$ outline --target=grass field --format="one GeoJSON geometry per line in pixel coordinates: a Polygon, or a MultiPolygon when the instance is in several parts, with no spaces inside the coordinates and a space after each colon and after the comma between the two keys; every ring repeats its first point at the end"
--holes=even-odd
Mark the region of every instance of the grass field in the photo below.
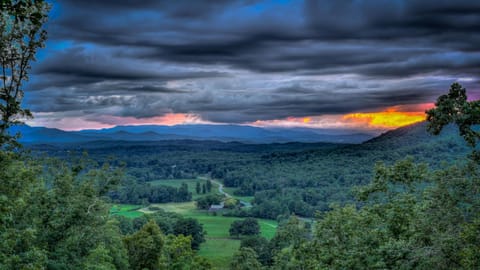
{"type": "Polygon", "coordinates": [[[198,178],[196,179],[165,179],[153,181],[150,181],[151,185],[161,185],[173,187],[178,188],[180,187],[182,183],[186,183],[188,186],[189,192],[193,193],[192,194],[192,199],[194,200],[205,195],[218,193],[218,187],[219,186],[214,183],[212,183],[212,187],[211,192],[207,192],[206,194],[197,194],[196,191],[196,182],[200,182],[201,185],[206,184],[207,180],[198,178]]]}
{"type": "MultiPolygon", "coordinates": [[[[169,212],[174,212],[186,217],[196,218],[202,224],[207,234],[205,242],[200,246],[199,255],[203,256],[211,261],[215,269],[228,269],[232,256],[238,249],[240,245],[240,240],[230,238],[229,233],[229,229],[232,222],[242,218],[232,217],[225,217],[220,214],[214,215],[205,211],[196,209],[195,202],[189,202],[175,203],[153,204],[151,205],[162,209],[169,212]]],[[[200,180],[202,184],[207,181],[203,179],[176,179],[174,180],[160,180],[152,182],[152,185],[164,185],[178,188],[183,182],[187,184],[193,195],[194,199],[206,195],[204,194],[196,194],[195,189],[196,183],[200,180]]],[[[141,209],[141,206],[137,205],[115,204],[111,210],[111,214],[116,215],[122,215],[130,218],[134,218],[144,214],[141,209]]],[[[261,235],[269,240],[274,236],[278,223],[272,220],[258,219],[261,229],[261,235]]],[[[254,197],[248,197],[234,196],[235,198],[250,202],[254,197]]],[[[211,194],[218,192],[218,185],[213,183],[211,194]]],[[[224,191],[233,195],[234,188],[224,188],[224,191]]]]}
{"type": "MultiPolygon", "coordinates": [[[[207,233],[206,238],[206,242],[201,245],[199,255],[203,256],[211,261],[215,269],[228,269],[229,263],[233,254],[238,250],[241,241],[237,239],[231,239],[228,232],[231,224],[233,221],[241,219],[236,217],[225,217],[220,214],[215,216],[207,211],[203,211],[197,210],[193,202],[188,202],[186,203],[178,203],[154,204],[154,206],[164,209],[166,211],[179,213],[186,217],[191,217],[197,219],[203,226],[207,233]]],[[[274,236],[278,223],[272,220],[258,219],[261,229],[261,235],[270,240],[274,236]]]]}
{"type": "Polygon", "coordinates": [[[133,218],[139,217],[143,215],[143,213],[138,211],[142,206],[140,205],[120,204],[116,204],[111,207],[110,212],[113,215],[121,215],[126,217],[133,218]]]}
{"type": "Polygon", "coordinates": [[[240,240],[226,239],[215,239],[207,238],[207,241],[201,245],[201,248],[198,254],[212,262],[213,266],[217,269],[229,269],[229,265],[232,257],[232,254],[238,250],[240,246],[240,240]]]}

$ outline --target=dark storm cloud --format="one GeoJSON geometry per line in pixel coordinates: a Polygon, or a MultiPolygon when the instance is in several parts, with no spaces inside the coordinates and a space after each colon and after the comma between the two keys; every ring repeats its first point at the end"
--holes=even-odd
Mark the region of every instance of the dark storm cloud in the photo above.
{"type": "Polygon", "coordinates": [[[243,5],[258,2],[254,0],[247,1],[217,0],[204,0],[200,1],[182,0],[170,1],[148,0],[139,1],[137,0],[104,0],[100,1],[96,0],[82,0],[80,4],[78,0],[64,0],[63,3],[70,8],[78,9],[82,10],[86,7],[96,10],[122,12],[142,11],[155,9],[156,10],[160,10],[170,17],[185,18],[195,18],[207,16],[214,12],[219,11],[226,6],[236,3],[243,5]]]}
{"type": "Polygon", "coordinates": [[[125,80],[130,81],[149,80],[153,79],[166,81],[171,80],[211,77],[218,77],[227,76],[226,73],[217,72],[199,71],[179,72],[159,71],[144,63],[139,62],[135,62],[131,59],[113,57],[107,53],[97,52],[96,51],[88,52],[83,49],[78,47],[65,50],[54,55],[39,63],[35,69],[35,73],[42,75],[48,75],[59,76],[60,82],[62,77],[67,76],[72,76],[80,80],[84,79],[86,83],[113,80],[125,80]]]}
{"type": "Polygon", "coordinates": [[[48,27],[51,47],[45,58],[34,67],[34,81],[28,86],[36,92],[27,100],[36,111],[73,111],[124,116],[145,117],[160,115],[166,112],[198,114],[207,120],[225,122],[240,122],[296,116],[342,113],[403,104],[431,102],[455,80],[464,80],[470,90],[479,91],[480,53],[480,1],[406,0],[336,1],[207,1],[135,1],[131,0],[79,1],[67,0],[60,3],[48,27]],[[54,102],[45,102],[39,96],[51,96],[54,102]]]}
{"type": "MultiPolygon", "coordinates": [[[[412,100],[420,102],[429,100],[435,96],[436,88],[429,89],[425,86],[420,89],[388,89],[391,91],[379,91],[343,92],[309,89],[301,88],[300,92],[309,94],[294,96],[280,95],[272,98],[268,101],[261,101],[250,107],[244,106],[231,111],[227,105],[220,107],[213,104],[204,106],[201,109],[205,118],[211,121],[225,122],[229,119],[236,119],[236,122],[241,122],[252,121],[252,119],[261,120],[279,119],[289,117],[301,117],[314,115],[337,114],[349,113],[353,111],[368,111],[372,108],[384,108],[400,104],[407,104],[412,100]],[[305,115],[306,111],[310,115],[305,115]]],[[[283,92],[287,89],[296,90],[300,88],[294,87],[278,89],[274,93],[283,92]]]]}
{"type": "MultiPolygon", "coordinates": [[[[480,26],[480,4],[473,1],[318,1],[314,0],[302,2],[295,1],[284,5],[265,4],[267,9],[257,16],[250,14],[248,9],[243,11],[245,20],[223,16],[233,9],[248,6],[237,1],[157,1],[147,1],[134,6],[132,1],[97,1],[89,3],[73,1],[66,5],[79,13],[63,17],[60,21],[62,38],[73,38],[84,41],[117,46],[121,45],[150,48],[138,52],[138,56],[176,62],[186,62],[206,64],[222,63],[242,68],[268,72],[274,71],[321,70],[336,65],[352,67],[352,71],[363,74],[362,69],[354,69],[363,61],[376,61],[389,64],[391,69],[395,69],[397,61],[400,65],[423,53],[419,49],[430,49],[432,58],[445,51],[463,51],[478,48],[478,30],[480,26]],[[346,50],[343,58],[340,51],[331,51],[338,45],[358,44],[359,41],[369,45],[363,50],[346,50]],[[408,45],[412,50],[396,56],[391,53],[396,47],[408,45]],[[304,46],[305,41],[328,43],[331,47],[304,46]],[[111,7],[111,14],[107,17],[103,11],[91,12],[97,7],[111,7]],[[296,6],[287,17],[275,16],[276,12],[286,12],[291,6],[296,6]],[[114,18],[126,16],[124,21],[114,18]],[[392,57],[381,57],[388,53],[392,57]],[[138,10],[135,17],[132,10],[138,10]],[[176,15],[186,14],[178,19],[176,15]]],[[[368,74],[382,71],[384,67],[380,65],[377,70],[369,70],[368,74]]],[[[252,12],[256,8],[255,3],[250,3],[252,12]]]]}

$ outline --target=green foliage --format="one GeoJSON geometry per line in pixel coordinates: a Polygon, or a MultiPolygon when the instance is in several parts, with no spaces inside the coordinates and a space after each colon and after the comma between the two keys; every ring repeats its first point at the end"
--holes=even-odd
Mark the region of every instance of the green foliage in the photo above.
{"type": "Polygon", "coordinates": [[[240,248],[250,248],[255,251],[255,252],[258,256],[258,261],[263,265],[270,265],[273,263],[272,252],[269,241],[265,238],[260,236],[252,236],[244,238],[241,241],[240,248]]]}
{"type": "Polygon", "coordinates": [[[201,192],[201,187],[200,182],[197,182],[196,185],[196,194],[200,194],[201,192]]]}
{"type": "Polygon", "coordinates": [[[229,269],[236,270],[254,270],[261,269],[261,266],[262,267],[260,263],[257,259],[257,255],[253,249],[244,247],[245,248],[240,248],[240,250],[235,254],[231,263],[231,268],[229,269]]]}
{"type": "Polygon", "coordinates": [[[286,230],[279,228],[277,235],[285,235],[283,242],[273,238],[271,243],[279,242],[280,250],[276,248],[275,266],[284,269],[309,269],[313,266],[323,269],[475,269],[479,245],[478,240],[478,221],[480,206],[478,166],[473,164],[431,172],[426,171],[424,164],[417,165],[410,159],[405,159],[390,167],[380,164],[376,167],[376,175],[372,183],[361,190],[362,208],[356,205],[336,206],[320,218],[315,225],[315,238],[309,242],[306,237],[287,237],[291,233],[295,235],[303,235],[295,230],[301,226],[291,226],[286,230]]]}
{"type": "Polygon", "coordinates": [[[6,0],[1,2],[0,17],[0,62],[2,70],[0,77],[0,146],[1,150],[0,157],[0,269],[41,269],[47,262],[47,252],[42,245],[38,245],[38,235],[41,231],[37,209],[31,206],[37,202],[37,196],[42,196],[45,192],[44,187],[41,182],[37,181],[37,176],[41,171],[38,166],[32,166],[28,160],[22,160],[17,154],[2,151],[7,147],[19,146],[16,142],[18,135],[13,136],[8,133],[8,128],[13,125],[21,123],[21,118],[32,116],[30,111],[21,107],[21,102],[24,95],[22,84],[28,80],[28,72],[31,67],[31,62],[35,60],[35,54],[38,48],[43,47],[46,39],[46,32],[42,26],[46,22],[49,6],[46,1],[28,1],[6,0]]]}
{"type": "MultiPolygon", "coordinates": [[[[285,227],[281,226],[270,243],[275,262],[273,268],[278,269],[473,269],[479,268],[480,234],[480,184],[479,165],[473,162],[433,171],[429,170],[426,164],[415,164],[412,158],[408,158],[389,166],[382,163],[376,164],[374,177],[370,184],[355,191],[360,203],[343,206],[333,205],[332,210],[321,215],[315,225],[315,234],[313,239],[309,238],[296,219],[290,219],[285,227]]],[[[452,122],[459,126],[460,133],[473,148],[476,144],[478,134],[470,128],[478,121],[477,102],[467,102],[465,91],[460,85],[454,84],[449,95],[440,97],[437,103],[437,108],[429,111],[430,130],[438,134],[445,125],[452,122]]],[[[234,262],[242,259],[235,257],[234,262]]]]}
{"type": "Polygon", "coordinates": [[[470,223],[463,225],[464,227],[460,235],[463,242],[461,250],[459,255],[461,260],[460,264],[466,269],[480,269],[480,245],[477,243],[480,243],[480,219],[477,218],[470,223]]]}
{"type": "Polygon", "coordinates": [[[100,245],[106,247],[116,269],[128,269],[128,263],[125,259],[125,252],[117,226],[108,221],[109,207],[100,197],[105,193],[104,186],[97,183],[115,183],[109,179],[117,173],[106,166],[97,169],[81,171],[61,162],[54,160],[41,163],[21,155],[0,151],[0,178],[3,182],[0,186],[0,205],[1,217],[0,238],[2,242],[0,246],[1,269],[38,268],[65,269],[82,269],[85,259],[100,245]]]}
{"type": "Polygon", "coordinates": [[[191,248],[195,250],[199,249],[201,243],[205,242],[205,235],[206,233],[203,228],[203,225],[199,223],[197,219],[185,217],[175,213],[165,212],[161,210],[155,213],[143,215],[143,216],[132,219],[121,216],[117,216],[113,217],[117,220],[121,232],[125,235],[134,233],[150,221],[154,221],[159,227],[164,234],[168,235],[172,234],[177,236],[182,235],[191,237],[191,248]]]}
{"type": "MultiPolygon", "coordinates": [[[[446,125],[453,123],[458,126],[459,132],[460,134],[471,147],[475,147],[480,137],[480,133],[474,130],[472,126],[480,124],[480,101],[467,101],[466,89],[462,87],[459,83],[453,83],[451,86],[448,94],[440,96],[435,104],[435,108],[427,111],[428,129],[433,134],[438,135],[446,125]]],[[[474,151],[473,156],[475,159],[480,160],[480,154],[474,151]]]]}
{"type": "MultiPolygon", "coordinates": [[[[246,201],[251,201],[253,207],[245,207],[241,210],[236,209],[230,211],[232,215],[274,219],[293,214],[304,217],[313,217],[317,211],[328,211],[331,203],[352,203],[356,200],[351,191],[352,187],[368,184],[374,174],[374,166],[379,160],[389,165],[406,156],[411,156],[417,161],[428,163],[430,168],[442,168],[443,160],[449,164],[464,161],[464,157],[470,150],[453,126],[446,126],[440,136],[433,136],[426,131],[426,122],[387,132],[379,137],[360,145],[306,144],[295,143],[289,144],[253,145],[234,143],[202,142],[201,144],[189,141],[175,142],[171,141],[150,143],[146,142],[136,142],[125,145],[113,142],[106,144],[91,143],[82,145],[82,148],[88,149],[90,156],[101,162],[114,155],[120,160],[126,161],[125,171],[131,184],[125,182],[118,193],[123,193],[123,199],[111,197],[120,201],[134,200],[137,204],[148,203],[150,191],[154,194],[152,186],[161,185],[163,179],[171,177],[171,165],[177,165],[175,171],[179,173],[178,177],[196,177],[210,174],[213,178],[222,180],[228,192],[238,197],[240,193],[250,195],[246,201]],[[145,194],[139,197],[134,194],[145,194]]],[[[46,150],[65,159],[62,149],[73,150],[67,146],[35,146],[35,150],[46,150]]],[[[172,198],[173,190],[166,190],[155,197],[168,201],[176,201],[172,198]]],[[[195,193],[195,182],[187,182],[193,188],[189,191],[195,193]]],[[[170,185],[173,180],[168,180],[168,185],[178,189],[180,184],[170,185]]],[[[201,197],[195,194],[194,199],[201,197]]]]}
{"type": "Polygon", "coordinates": [[[191,242],[192,238],[189,236],[185,236],[181,235],[177,236],[171,235],[166,236],[166,246],[164,250],[161,263],[165,269],[185,269],[186,265],[192,265],[193,251],[191,248],[191,242]]]}
{"type": "Polygon", "coordinates": [[[198,209],[205,209],[203,210],[209,209],[210,206],[214,204],[220,204],[222,200],[222,196],[221,196],[217,194],[212,194],[202,197],[201,197],[196,200],[196,204],[198,209]]]}
{"type": "Polygon", "coordinates": [[[187,235],[192,237],[191,242],[191,248],[198,250],[200,246],[201,243],[205,241],[203,227],[196,219],[190,218],[184,218],[180,219],[176,222],[173,230],[175,235],[183,235],[187,236],[187,235]]]}
{"type": "Polygon", "coordinates": [[[48,263],[49,267],[64,268],[73,268],[80,264],[82,257],[87,256],[91,249],[98,245],[98,240],[103,233],[103,230],[107,224],[109,212],[109,208],[99,196],[104,192],[95,188],[95,184],[99,179],[88,179],[88,172],[84,175],[79,175],[68,166],[62,164],[58,164],[54,174],[47,177],[47,181],[48,189],[45,190],[35,198],[36,203],[31,206],[38,210],[36,214],[41,225],[38,238],[43,243],[50,254],[48,263]],[[41,205],[46,207],[38,207],[41,205]]]}
{"type": "Polygon", "coordinates": [[[158,225],[154,221],[150,221],[141,228],[140,230],[124,239],[125,244],[128,254],[131,269],[136,270],[150,269],[151,270],[158,269],[160,264],[160,258],[164,242],[163,236],[158,225]]]}
{"type": "Polygon", "coordinates": [[[274,236],[271,240],[270,245],[273,249],[278,251],[284,248],[291,246],[295,248],[299,246],[303,243],[310,239],[310,229],[306,227],[304,222],[300,221],[297,217],[291,216],[288,220],[279,226],[274,236]]]}
{"type": "Polygon", "coordinates": [[[211,192],[212,186],[212,181],[211,180],[207,180],[206,186],[206,190],[207,192],[211,192]]]}
{"type": "Polygon", "coordinates": [[[197,257],[194,248],[198,248],[199,244],[204,241],[203,237],[204,233],[202,225],[197,220],[189,218],[184,218],[177,214],[160,211],[156,213],[133,219],[129,219],[122,217],[114,217],[120,222],[124,224],[120,226],[129,230],[124,233],[130,233],[124,238],[125,245],[128,251],[128,258],[130,265],[130,269],[210,269],[211,265],[207,260],[197,257]],[[166,236],[161,232],[165,232],[166,236]]]}
{"type": "Polygon", "coordinates": [[[191,201],[192,197],[192,193],[188,190],[188,186],[186,183],[182,183],[178,188],[164,185],[153,185],[150,183],[137,183],[133,178],[125,178],[120,188],[109,193],[111,199],[116,202],[130,204],[164,203],[171,202],[182,202],[191,201]]]}
{"type": "Polygon", "coordinates": [[[233,209],[239,206],[240,203],[239,202],[237,199],[230,197],[228,198],[226,198],[224,202],[224,208],[231,209],[233,209]]]}
{"type": "Polygon", "coordinates": [[[24,96],[23,85],[29,79],[28,72],[31,67],[31,62],[35,60],[35,54],[38,48],[44,47],[46,36],[46,31],[42,28],[48,17],[49,4],[45,1],[19,0],[6,0],[1,2],[0,17],[0,28],[1,32],[0,41],[0,62],[2,70],[0,77],[0,147],[9,144],[16,147],[15,139],[19,136],[11,136],[7,131],[10,126],[22,123],[21,119],[27,117],[33,117],[30,111],[21,107],[21,102],[24,96]]]}
{"type": "Polygon", "coordinates": [[[20,159],[18,155],[11,152],[6,152],[0,151],[0,177],[1,181],[0,190],[0,269],[33,268],[40,268],[45,266],[47,259],[47,251],[37,245],[37,241],[39,226],[36,211],[36,209],[31,206],[36,204],[36,194],[42,190],[42,185],[37,181],[36,176],[40,171],[39,166],[31,166],[20,159]]]}
{"type": "Polygon", "coordinates": [[[83,269],[88,270],[116,270],[115,266],[112,262],[113,260],[110,256],[108,251],[103,245],[99,245],[96,249],[92,250],[86,258],[83,264],[83,269]]]}
{"type": "Polygon", "coordinates": [[[106,248],[114,266],[116,270],[128,270],[129,268],[128,254],[123,242],[123,236],[116,220],[111,219],[103,226],[101,234],[98,238],[97,242],[98,242],[106,248]]]}
{"type": "Polygon", "coordinates": [[[230,227],[229,232],[230,236],[238,237],[242,235],[248,236],[261,234],[260,233],[260,226],[257,219],[251,218],[247,218],[243,220],[237,220],[232,223],[230,227]]]}
{"type": "Polygon", "coordinates": [[[166,239],[165,247],[162,255],[161,264],[161,269],[177,269],[181,270],[186,269],[195,269],[204,270],[211,269],[211,264],[206,260],[200,257],[196,256],[194,252],[191,248],[191,243],[192,239],[191,236],[187,236],[179,235],[178,236],[168,235],[166,239]]]}

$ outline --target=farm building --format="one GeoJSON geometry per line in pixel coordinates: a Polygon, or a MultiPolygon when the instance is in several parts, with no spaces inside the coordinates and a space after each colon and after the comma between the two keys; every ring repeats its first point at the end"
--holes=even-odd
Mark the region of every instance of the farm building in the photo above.
{"type": "Polygon", "coordinates": [[[208,211],[211,212],[215,212],[220,210],[224,208],[224,204],[222,201],[221,203],[217,205],[215,204],[211,205],[208,211]]]}

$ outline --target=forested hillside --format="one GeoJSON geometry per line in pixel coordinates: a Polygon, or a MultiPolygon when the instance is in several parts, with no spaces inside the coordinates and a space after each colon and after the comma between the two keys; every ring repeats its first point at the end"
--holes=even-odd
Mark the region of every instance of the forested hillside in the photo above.
{"type": "MultiPolygon", "coordinates": [[[[297,143],[261,145],[257,144],[227,143],[211,141],[169,141],[147,142],[103,141],[83,144],[47,145],[34,145],[30,147],[37,153],[43,152],[62,158],[81,156],[84,151],[88,152],[89,157],[100,162],[108,160],[114,164],[125,163],[128,179],[123,183],[138,192],[152,181],[168,178],[178,179],[209,175],[224,182],[227,187],[235,187],[235,194],[241,196],[255,196],[254,207],[248,212],[242,211],[234,214],[276,219],[280,215],[294,214],[311,218],[317,210],[324,211],[329,209],[329,204],[335,202],[344,203],[352,200],[351,187],[366,184],[371,179],[374,166],[377,162],[384,162],[388,164],[411,155],[418,162],[426,162],[432,168],[439,168],[443,162],[451,164],[457,161],[461,162],[468,151],[467,145],[458,134],[455,126],[447,126],[441,136],[434,136],[426,132],[426,123],[420,123],[387,132],[360,145],[318,143],[314,144],[297,143]]],[[[142,197],[129,194],[130,198],[142,197]]]]}
{"type": "MultiPolygon", "coordinates": [[[[402,159],[391,165],[378,164],[375,168],[374,174],[369,183],[358,188],[355,193],[357,202],[344,205],[333,205],[331,210],[318,214],[313,231],[308,224],[294,216],[280,225],[274,238],[270,241],[258,237],[244,240],[232,263],[232,269],[437,269],[478,269],[480,265],[480,199],[479,165],[480,157],[476,149],[480,136],[475,127],[480,121],[480,101],[467,101],[465,89],[455,82],[448,93],[439,98],[434,109],[427,111],[428,124],[426,130],[436,135],[443,134],[445,149],[448,156],[456,152],[458,145],[452,138],[457,139],[448,123],[455,123],[459,133],[470,147],[469,156],[455,157],[463,162],[433,168],[424,163],[415,162],[412,158],[402,159]]],[[[365,144],[364,147],[380,147],[403,146],[410,141],[410,146],[404,149],[422,149],[413,139],[424,142],[427,137],[419,128],[425,128],[423,124],[390,132],[365,144]]],[[[422,159],[442,158],[445,154],[426,151],[420,152],[434,155],[422,159]]],[[[435,144],[427,144],[426,150],[435,144]]]]}

